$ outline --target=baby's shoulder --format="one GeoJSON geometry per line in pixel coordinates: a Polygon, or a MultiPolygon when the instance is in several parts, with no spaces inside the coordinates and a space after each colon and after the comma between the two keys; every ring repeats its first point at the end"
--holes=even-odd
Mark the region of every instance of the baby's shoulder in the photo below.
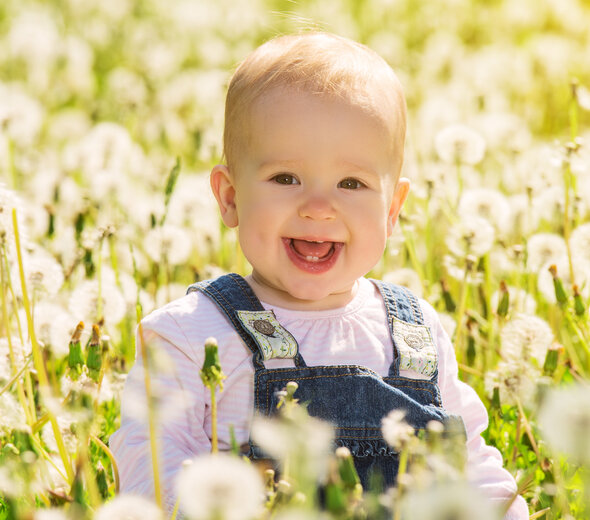
{"type": "Polygon", "coordinates": [[[206,338],[213,336],[221,343],[222,339],[233,333],[233,329],[225,315],[221,312],[212,300],[199,291],[192,291],[184,296],[172,301],[153,311],[141,320],[143,329],[149,333],[154,333],[175,344],[182,342],[194,345],[203,345],[206,338]]]}

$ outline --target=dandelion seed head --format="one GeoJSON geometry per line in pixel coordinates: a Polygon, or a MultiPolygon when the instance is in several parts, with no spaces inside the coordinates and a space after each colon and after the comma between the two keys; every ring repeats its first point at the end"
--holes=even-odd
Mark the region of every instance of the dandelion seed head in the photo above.
{"type": "Polygon", "coordinates": [[[145,247],[147,255],[155,262],[161,262],[165,260],[171,265],[180,265],[186,262],[192,249],[192,244],[190,235],[183,228],[169,224],[164,224],[164,226],[154,228],[148,232],[145,238],[145,247]]]}
{"type": "Polygon", "coordinates": [[[97,280],[85,280],[74,288],[69,299],[68,308],[70,312],[75,319],[75,322],[82,321],[86,323],[94,323],[103,316],[107,325],[116,325],[124,318],[126,310],[126,305],[125,300],[120,290],[112,283],[101,283],[102,316],[98,316],[99,289],[97,280]]]}
{"type": "Polygon", "coordinates": [[[485,141],[481,135],[472,129],[462,124],[454,124],[446,127],[437,134],[435,138],[435,148],[438,155],[442,161],[451,164],[459,163],[473,165],[478,164],[483,158],[485,153],[486,145],[485,141]]]}
{"type": "Polygon", "coordinates": [[[588,433],[590,426],[590,389],[585,383],[557,388],[552,388],[547,395],[539,413],[539,426],[544,433],[544,437],[553,450],[561,454],[567,455],[574,462],[587,465],[590,461],[590,437],[588,433]]]}
{"type": "Polygon", "coordinates": [[[11,336],[11,340],[14,356],[15,366],[12,368],[10,353],[10,349],[7,336],[0,338],[0,386],[12,379],[13,371],[18,372],[24,366],[25,358],[31,354],[31,345],[28,341],[24,346],[21,342],[19,338],[15,336],[11,336]]]}
{"type": "Polygon", "coordinates": [[[10,31],[7,39],[12,56],[24,58],[32,66],[46,67],[54,61],[59,54],[60,37],[54,20],[47,9],[38,6],[34,9],[28,9],[19,14],[10,24],[10,31]]]}
{"type": "Polygon", "coordinates": [[[485,373],[484,384],[487,394],[491,396],[495,387],[499,387],[500,399],[501,403],[510,405],[514,405],[518,401],[524,404],[530,403],[536,394],[537,382],[541,376],[541,372],[528,362],[524,360],[511,360],[509,361],[500,361],[495,370],[491,370],[485,373]]]}
{"type": "MultiPolygon", "coordinates": [[[[66,410],[60,406],[61,409],[59,415],[56,416],[56,420],[67,451],[71,454],[75,453],[78,446],[78,440],[74,432],[78,423],[91,417],[86,413],[75,413],[70,410],[66,410]]],[[[58,453],[59,449],[56,441],[51,423],[47,422],[41,429],[41,433],[43,440],[52,452],[58,453]]]]}
{"type": "Polygon", "coordinates": [[[56,296],[64,282],[64,273],[61,266],[52,255],[39,246],[35,246],[33,252],[23,256],[23,263],[28,289],[38,295],[46,295],[52,297],[56,296]]]}
{"type": "Polygon", "coordinates": [[[260,475],[253,466],[234,456],[219,453],[214,455],[205,455],[195,458],[190,466],[183,467],[177,479],[176,487],[181,509],[184,515],[193,520],[207,520],[215,517],[227,520],[248,520],[257,516],[261,511],[264,494],[264,488],[260,475]]]}
{"type": "Polygon", "coordinates": [[[554,263],[567,254],[567,250],[565,240],[559,235],[552,233],[538,233],[529,237],[527,244],[527,268],[533,272],[539,272],[545,264],[554,263]]]}
{"type": "Polygon", "coordinates": [[[405,419],[406,412],[403,410],[394,409],[383,418],[381,430],[385,440],[389,445],[398,450],[401,450],[414,436],[415,429],[409,425],[405,419]]]}
{"type": "Polygon", "coordinates": [[[422,297],[423,289],[422,282],[417,272],[410,268],[400,268],[395,270],[386,272],[382,277],[383,281],[389,282],[401,285],[407,288],[419,297],[422,297]]]}
{"type": "Polygon", "coordinates": [[[91,122],[86,112],[80,109],[74,108],[64,108],[51,116],[51,124],[47,129],[49,140],[58,145],[63,144],[74,135],[83,135],[87,133],[91,126],[91,122]]]}
{"type": "Polygon", "coordinates": [[[40,509],[35,511],[33,516],[33,520],[68,520],[69,518],[67,514],[63,510],[56,508],[52,508],[48,509],[40,509]]]}
{"type": "Polygon", "coordinates": [[[563,187],[558,184],[543,189],[534,195],[532,201],[532,209],[535,214],[537,219],[541,222],[545,221],[550,223],[555,221],[559,221],[562,217],[565,203],[563,187]]]}
{"type": "Polygon", "coordinates": [[[570,244],[572,256],[590,261],[590,222],[583,224],[576,227],[572,232],[570,236],[570,244]]]}
{"type": "Polygon", "coordinates": [[[145,103],[148,97],[148,92],[143,78],[134,72],[124,67],[117,67],[110,72],[107,78],[108,91],[113,101],[120,105],[140,106],[145,103]]]}
{"type": "Polygon", "coordinates": [[[0,83],[0,126],[17,145],[23,147],[31,146],[34,142],[38,135],[42,125],[44,116],[42,105],[35,99],[21,91],[19,87],[15,85],[9,85],[0,83]]]}
{"type": "Polygon", "coordinates": [[[477,489],[465,482],[458,482],[438,484],[431,488],[419,490],[414,489],[408,492],[402,499],[402,517],[406,520],[438,520],[442,519],[465,520],[472,520],[476,518],[480,520],[494,520],[498,518],[498,513],[488,499],[477,489]]]}
{"type": "MultiPolygon", "coordinates": [[[[33,315],[35,330],[37,337],[46,348],[50,349],[53,354],[58,357],[62,357],[68,354],[69,350],[69,340],[78,322],[74,316],[55,300],[41,300],[34,305],[33,310],[33,315]]],[[[26,314],[22,308],[19,312],[19,316],[22,324],[26,322],[26,314]]]]}
{"type": "Polygon", "coordinates": [[[220,239],[220,221],[216,202],[209,187],[209,175],[202,174],[192,175],[188,174],[180,177],[170,200],[168,223],[191,230],[191,239],[196,250],[205,252],[218,246],[220,239]]]}
{"type": "Polygon", "coordinates": [[[269,419],[261,417],[255,417],[251,429],[252,438],[262,449],[272,457],[282,462],[294,457],[306,468],[306,473],[309,478],[320,481],[324,479],[328,461],[333,451],[333,438],[334,434],[333,427],[327,422],[308,416],[305,412],[296,410],[297,416],[294,420],[288,422],[277,419],[269,419]]]}
{"type": "Polygon", "coordinates": [[[471,254],[479,258],[490,251],[495,241],[495,232],[494,228],[487,219],[477,216],[473,216],[468,219],[463,219],[451,228],[448,233],[446,240],[446,244],[450,252],[460,258],[471,254]]]}
{"type": "Polygon", "coordinates": [[[511,209],[507,197],[497,190],[488,188],[476,188],[465,190],[461,196],[457,210],[460,220],[469,220],[475,216],[485,219],[494,226],[495,230],[500,234],[504,235],[510,231],[511,227],[511,209]]]}
{"type": "Polygon", "coordinates": [[[526,124],[521,118],[514,114],[505,112],[485,112],[477,119],[477,127],[482,133],[487,144],[490,149],[507,148],[511,151],[523,151],[530,147],[532,140],[531,134],[526,124]]]}
{"type": "Polygon", "coordinates": [[[24,411],[16,398],[9,391],[5,391],[0,396],[0,432],[7,434],[14,430],[21,430],[28,431],[29,429],[24,411]]]}
{"type": "Polygon", "coordinates": [[[98,508],[94,516],[94,520],[164,520],[164,514],[155,503],[142,496],[127,494],[120,494],[98,508]]]}
{"type": "Polygon", "coordinates": [[[551,328],[547,322],[538,316],[523,314],[518,314],[505,325],[501,332],[501,350],[504,360],[529,362],[531,359],[535,359],[539,367],[542,367],[548,350],[551,346],[554,340],[554,336],[551,328]]]}
{"type": "Polygon", "coordinates": [[[536,212],[532,211],[529,197],[525,194],[519,193],[508,196],[508,201],[510,208],[511,221],[509,225],[513,234],[518,237],[527,236],[533,233],[538,228],[539,222],[539,216],[536,212]]]}

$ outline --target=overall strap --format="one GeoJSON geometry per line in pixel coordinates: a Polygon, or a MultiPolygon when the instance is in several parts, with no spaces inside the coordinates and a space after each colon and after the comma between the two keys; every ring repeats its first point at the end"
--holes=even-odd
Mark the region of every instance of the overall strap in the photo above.
{"type": "Polygon", "coordinates": [[[387,314],[387,319],[393,344],[393,361],[389,369],[389,377],[395,377],[399,376],[401,355],[400,354],[400,347],[397,343],[396,336],[399,336],[400,328],[407,328],[412,329],[412,326],[424,326],[424,319],[418,298],[406,288],[392,283],[379,280],[370,279],[378,288],[383,298],[387,314]]]}
{"type": "MultiPolygon", "coordinates": [[[[195,283],[188,287],[187,294],[194,291],[199,291],[203,293],[213,301],[224,315],[228,318],[233,327],[253,354],[253,361],[255,369],[264,369],[262,348],[254,334],[243,324],[238,315],[238,311],[264,312],[265,310],[260,301],[244,278],[235,273],[230,273],[211,280],[207,280],[195,283]]],[[[297,348],[297,354],[295,358],[295,366],[306,366],[297,348]]]]}

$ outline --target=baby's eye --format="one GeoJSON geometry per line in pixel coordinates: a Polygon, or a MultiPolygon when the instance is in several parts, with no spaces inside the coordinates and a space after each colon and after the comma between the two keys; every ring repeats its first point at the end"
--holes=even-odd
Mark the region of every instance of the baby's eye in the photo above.
{"type": "Polygon", "coordinates": [[[359,189],[365,186],[362,182],[356,179],[352,178],[347,178],[343,180],[338,184],[338,187],[346,189],[350,189],[352,190],[359,189]]]}
{"type": "Polygon", "coordinates": [[[281,173],[276,175],[271,179],[275,182],[281,184],[290,185],[295,184],[299,184],[298,180],[292,174],[286,173],[281,173]]]}

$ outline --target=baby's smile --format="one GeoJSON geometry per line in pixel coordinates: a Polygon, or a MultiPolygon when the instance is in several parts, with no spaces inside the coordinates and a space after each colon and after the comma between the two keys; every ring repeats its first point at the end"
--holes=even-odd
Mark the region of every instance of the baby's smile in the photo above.
{"type": "Polygon", "coordinates": [[[341,242],[337,242],[326,240],[310,240],[299,238],[293,238],[283,237],[282,240],[289,258],[295,266],[304,271],[317,274],[326,272],[334,265],[344,244],[341,242]]]}

